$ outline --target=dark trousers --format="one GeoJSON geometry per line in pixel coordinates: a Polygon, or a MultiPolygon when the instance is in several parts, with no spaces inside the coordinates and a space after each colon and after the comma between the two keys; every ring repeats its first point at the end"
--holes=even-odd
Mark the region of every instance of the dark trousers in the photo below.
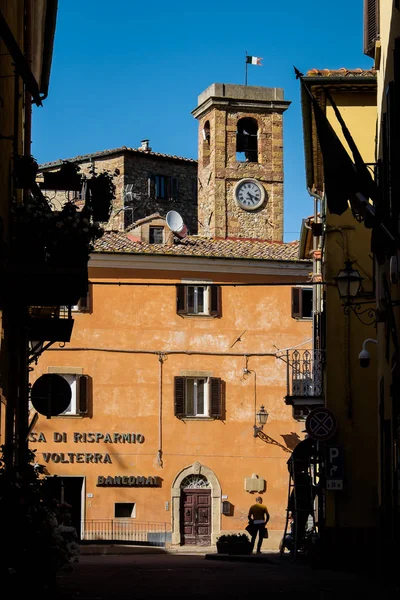
{"type": "Polygon", "coordinates": [[[253,552],[254,547],[257,536],[258,534],[257,551],[258,553],[259,551],[260,553],[263,540],[264,539],[265,523],[262,523],[258,524],[253,524],[253,532],[251,538],[251,552],[253,552]]]}

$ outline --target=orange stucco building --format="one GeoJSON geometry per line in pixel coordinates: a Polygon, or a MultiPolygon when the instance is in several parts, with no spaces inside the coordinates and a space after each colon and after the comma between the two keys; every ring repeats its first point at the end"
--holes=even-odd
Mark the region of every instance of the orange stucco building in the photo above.
{"type": "MultiPolygon", "coordinates": [[[[164,215],[157,214],[135,227],[135,236],[128,231],[107,231],[98,242],[90,260],[88,297],[74,308],[74,326],[70,344],[54,345],[42,354],[32,374],[32,416],[40,400],[35,395],[35,383],[41,374],[59,374],[71,389],[71,399],[58,416],[39,415],[30,436],[30,446],[53,480],[55,496],[72,504],[73,518],[83,540],[96,540],[205,545],[214,544],[221,532],[244,532],[249,508],[260,493],[271,512],[269,547],[277,548],[284,528],[288,488],[287,459],[303,434],[304,423],[292,419],[292,408],[283,402],[287,391],[287,365],[279,357],[284,349],[311,347],[311,311],[292,313],[292,287],[307,288],[312,263],[298,259],[298,243],[248,237],[252,212],[261,221],[264,209],[272,220],[274,211],[282,222],[277,200],[269,207],[269,193],[283,176],[277,153],[269,152],[266,144],[276,138],[266,133],[263,139],[265,162],[274,153],[275,171],[258,157],[259,185],[267,189],[262,201],[248,209],[238,202],[222,216],[225,223],[232,217],[239,236],[175,235],[168,229],[164,215]],[[157,244],[149,242],[147,230],[153,221],[164,232],[157,244]],[[262,429],[257,417],[263,406],[269,417],[262,429]]],[[[281,93],[279,106],[274,107],[270,92],[264,107],[260,93],[256,93],[256,107],[246,107],[252,94],[248,89],[241,110],[261,111],[273,130],[285,107],[281,93]]],[[[216,229],[226,193],[233,203],[232,184],[222,187],[218,181],[213,187],[214,222],[216,229]]],[[[217,130],[215,148],[211,129],[211,158],[225,151],[217,130]]],[[[240,177],[253,182],[256,165],[250,165],[248,174],[244,163],[240,164],[240,177]]],[[[237,109],[241,99],[236,98],[236,119],[244,118],[237,109]]],[[[203,214],[208,209],[202,199],[203,214]]]]}

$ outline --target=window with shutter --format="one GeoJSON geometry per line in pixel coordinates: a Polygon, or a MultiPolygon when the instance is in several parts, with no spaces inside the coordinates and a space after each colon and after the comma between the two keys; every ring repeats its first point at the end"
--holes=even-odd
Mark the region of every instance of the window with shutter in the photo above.
{"type": "Polygon", "coordinates": [[[364,0],[364,54],[365,54],[373,58],[375,51],[375,43],[379,38],[379,0],[364,0]]]}
{"type": "Polygon", "coordinates": [[[185,416],[185,401],[186,381],[186,377],[174,377],[174,411],[176,417],[181,418],[185,416]]]}
{"type": "Polygon", "coordinates": [[[221,316],[221,293],[220,286],[212,285],[191,285],[177,284],[177,313],[182,315],[199,316],[221,316]]]}
{"type": "Polygon", "coordinates": [[[213,377],[209,378],[205,377],[174,377],[174,412],[176,417],[181,418],[195,418],[202,419],[206,418],[223,419],[224,409],[224,384],[220,378],[213,377]]]}
{"type": "Polygon", "coordinates": [[[296,287],[292,289],[292,318],[299,319],[312,319],[312,308],[313,292],[312,288],[306,288],[296,287]]]}
{"type": "Polygon", "coordinates": [[[61,372],[57,373],[69,383],[71,390],[71,400],[69,405],[66,410],[61,413],[58,417],[86,415],[90,415],[91,409],[92,383],[92,378],[88,375],[61,372]]]}

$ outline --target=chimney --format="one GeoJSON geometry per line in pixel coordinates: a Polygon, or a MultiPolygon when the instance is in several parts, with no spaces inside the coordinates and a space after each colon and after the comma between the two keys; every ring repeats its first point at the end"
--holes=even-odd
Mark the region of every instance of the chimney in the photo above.
{"type": "Polygon", "coordinates": [[[151,152],[151,148],[149,146],[149,140],[147,139],[143,139],[145,140],[141,140],[141,145],[139,149],[146,152],[151,152]]]}

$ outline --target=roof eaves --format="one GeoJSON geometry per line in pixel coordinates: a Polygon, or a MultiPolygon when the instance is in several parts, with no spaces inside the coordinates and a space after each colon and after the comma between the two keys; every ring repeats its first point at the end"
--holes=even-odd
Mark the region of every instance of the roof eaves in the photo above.
{"type": "Polygon", "coordinates": [[[100,158],[108,156],[126,153],[129,153],[137,155],[143,155],[154,158],[189,163],[197,166],[197,160],[174,155],[152,152],[146,152],[142,150],[122,146],[117,148],[80,155],[73,157],[61,159],[54,161],[40,164],[38,169],[54,168],[60,166],[66,162],[86,162],[91,159],[100,158]]]}

